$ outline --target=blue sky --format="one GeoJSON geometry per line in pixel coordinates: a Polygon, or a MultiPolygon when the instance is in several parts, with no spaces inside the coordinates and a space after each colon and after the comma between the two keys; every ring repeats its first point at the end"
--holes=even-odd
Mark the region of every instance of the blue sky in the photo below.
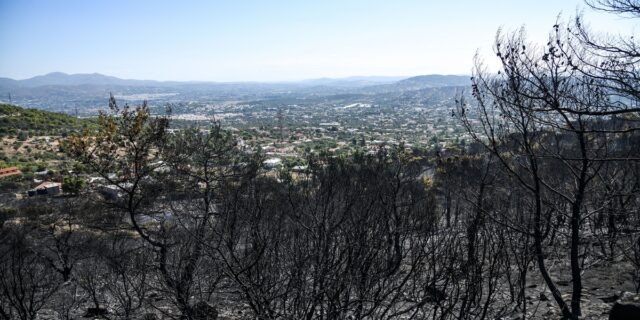
{"type": "Polygon", "coordinates": [[[167,80],[250,81],[274,81],[367,75],[469,74],[475,52],[479,50],[488,61],[492,60],[491,47],[497,28],[512,30],[524,25],[531,40],[543,42],[560,12],[565,20],[583,8],[594,30],[611,33],[635,31],[636,21],[589,11],[580,0],[540,0],[536,1],[504,0],[446,1],[418,0],[368,1],[358,0],[286,1],[248,0],[224,1],[102,0],[18,1],[0,0],[0,76],[21,79],[54,71],[73,73],[97,72],[125,78],[167,80]]]}

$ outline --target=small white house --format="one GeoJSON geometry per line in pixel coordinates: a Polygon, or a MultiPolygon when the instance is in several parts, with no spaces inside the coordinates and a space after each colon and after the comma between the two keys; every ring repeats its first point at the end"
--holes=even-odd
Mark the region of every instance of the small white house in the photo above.
{"type": "Polygon", "coordinates": [[[272,158],[265,160],[263,163],[264,167],[268,169],[272,169],[282,164],[282,159],[278,158],[272,158]]]}

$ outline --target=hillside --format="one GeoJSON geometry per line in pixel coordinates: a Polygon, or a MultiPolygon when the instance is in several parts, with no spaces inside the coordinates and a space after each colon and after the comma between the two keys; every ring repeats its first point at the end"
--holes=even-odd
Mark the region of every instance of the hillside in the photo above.
{"type": "Polygon", "coordinates": [[[79,119],[63,113],[57,113],[33,109],[23,108],[18,106],[5,104],[0,104],[0,136],[11,135],[16,134],[23,130],[27,130],[33,132],[37,135],[59,135],[69,131],[79,130],[86,126],[91,126],[93,122],[88,119],[79,119]]]}
{"type": "Polygon", "coordinates": [[[427,75],[417,76],[398,81],[396,84],[402,86],[411,87],[413,86],[422,88],[427,87],[435,87],[458,86],[467,86],[471,84],[470,78],[468,76],[450,75],[439,75],[436,74],[432,75],[427,75]]]}
{"type": "Polygon", "coordinates": [[[471,85],[471,82],[469,76],[452,75],[441,75],[434,74],[430,75],[422,75],[408,78],[391,83],[371,86],[366,87],[361,90],[363,92],[384,93],[413,91],[433,88],[456,87],[467,87],[471,85]]]}

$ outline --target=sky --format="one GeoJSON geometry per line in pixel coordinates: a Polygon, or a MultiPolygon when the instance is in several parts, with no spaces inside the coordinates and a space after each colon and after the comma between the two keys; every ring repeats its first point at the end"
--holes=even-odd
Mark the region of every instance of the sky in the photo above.
{"type": "Polygon", "coordinates": [[[471,74],[474,54],[478,51],[490,65],[494,59],[491,48],[498,28],[508,31],[524,26],[532,42],[544,43],[559,15],[566,21],[582,9],[593,30],[613,34],[638,32],[638,21],[591,11],[579,0],[542,0],[532,1],[510,0],[380,0],[324,0],[320,1],[264,0],[194,1],[134,0],[58,0],[0,0],[0,77],[23,79],[56,71],[70,73],[99,73],[130,79],[221,81],[286,81],[326,77],[371,76],[410,76],[424,74],[471,74]]]}

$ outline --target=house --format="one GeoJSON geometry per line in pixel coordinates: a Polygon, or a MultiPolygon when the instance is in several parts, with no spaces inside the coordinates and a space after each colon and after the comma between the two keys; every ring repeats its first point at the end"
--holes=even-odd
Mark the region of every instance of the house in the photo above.
{"type": "Polygon", "coordinates": [[[293,166],[291,169],[292,172],[303,172],[307,171],[308,167],[309,166],[303,165],[295,165],[297,166],[293,166]]]}
{"type": "Polygon", "coordinates": [[[18,175],[22,175],[22,173],[18,168],[14,166],[15,167],[10,167],[2,169],[0,169],[0,178],[4,178],[6,177],[18,175]]]}
{"type": "Polygon", "coordinates": [[[282,164],[282,160],[279,158],[272,158],[265,160],[263,163],[264,167],[268,169],[272,169],[282,164]]]}
{"type": "Polygon", "coordinates": [[[55,195],[60,193],[62,184],[57,182],[43,182],[36,187],[28,191],[28,194],[31,198],[31,196],[42,195],[55,195]]]}

